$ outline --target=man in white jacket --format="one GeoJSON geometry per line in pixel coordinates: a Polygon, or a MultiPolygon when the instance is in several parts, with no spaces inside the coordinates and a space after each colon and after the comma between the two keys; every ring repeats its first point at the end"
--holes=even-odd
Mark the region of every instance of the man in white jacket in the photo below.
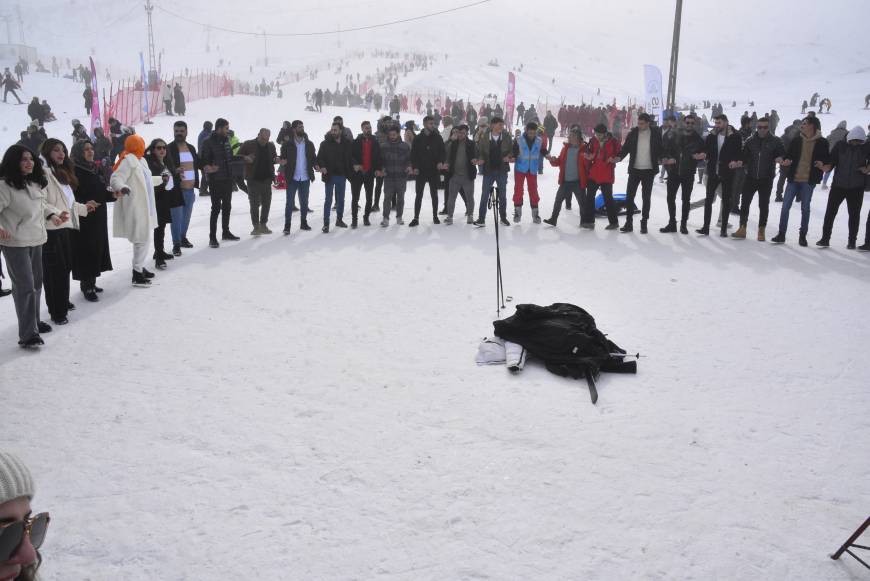
{"type": "Polygon", "coordinates": [[[168,83],[161,87],[160,93],[160,97],[163,103],[164,103],[166,115],[173,116],[172,109],[172,87],[168,83]]]}

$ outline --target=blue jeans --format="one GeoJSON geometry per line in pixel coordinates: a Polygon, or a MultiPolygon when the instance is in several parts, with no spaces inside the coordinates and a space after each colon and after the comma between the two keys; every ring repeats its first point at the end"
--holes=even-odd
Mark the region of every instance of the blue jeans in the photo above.
{"type": "Polygon", "coordinates": [[[779,227],[779,234],[785,234],[788,226],[789,212],[795,197],[799,194],[801,198],[801,230],[805,233],[807,232],[811,206],[812,193],[815,186],[807,182],[797,182],[789,181],[785,190],[782,206],[779,227]]]}
{"type": "Polygon", "coordinates": [[[343,218],[344,206],[344,197],[347,181],[345,176],[329,176],[325,185],[324,222],[324,226],[328,226],[330,219],[333,200],[333,192],[335,193],[336,203],[336,209],[337,219],[340,220],[343,218]]]}
{"type": "Polygon", "coordinates": [[[500,217],[506,218],[507,208],[506,191],[507,173],[500,171],[490,173],[485,173],[483,176],[482,190],[478,216],[479,220],[484,220],[487,214],[487,208],[489,201],[491,188],[495,183],[497,192],[500,212],[500,217]]]}
{"type": "Polygon", "coordinates": [[[297,191],[299,195],[300,209],[302,215],[302,221],[306,220],[309,209],[308,203],[309,199],[310,181],[306,179],[302,181],[298,181],[291,179],[286,181],[285,224],[285,229],[290,227],[294,203],[297,191]]]}
{"type": "Polygon", "coordinates": [[[176,207],[170,209],[171,219],[171,233],[174,245],[181,243],[182,239],[186,238],[194,204],[195,198],[195,193],[193,189],[182,189],[183,205],[176,207]]]}

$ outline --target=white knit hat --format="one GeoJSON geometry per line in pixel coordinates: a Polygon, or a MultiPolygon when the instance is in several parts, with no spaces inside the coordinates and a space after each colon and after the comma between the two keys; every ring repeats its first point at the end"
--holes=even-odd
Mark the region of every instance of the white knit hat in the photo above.
{"type": "Polygon", "coordinates": [[[866,134],[862,126],[854,126],[850,131],[847,136],[847,141],[851,141],[855,140],[866,141],[866,134]]]}
{"type": "Polygon", "coordinates": [[[34,484],[30,472],[21,460],[17,457],[9,453],[4,452],[0,452],[0,504],[21,497],[26,497],[31,500],[34,495],[34,484]]]}

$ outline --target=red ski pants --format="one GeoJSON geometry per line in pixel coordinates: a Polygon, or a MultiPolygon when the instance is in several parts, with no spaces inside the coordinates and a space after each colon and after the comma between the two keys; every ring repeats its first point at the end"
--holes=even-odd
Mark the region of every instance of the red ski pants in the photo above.
{"type": "Polygon", "coordinates": [[[537,175],[533,173],[523,173],[515,172],[514,177],[514,193],[513,202],[515,206],[523,206],[524,182],[528,181],[529,196],[532,208],[537,208],[539,203],[539,198],[537,186],[537,175]]]}

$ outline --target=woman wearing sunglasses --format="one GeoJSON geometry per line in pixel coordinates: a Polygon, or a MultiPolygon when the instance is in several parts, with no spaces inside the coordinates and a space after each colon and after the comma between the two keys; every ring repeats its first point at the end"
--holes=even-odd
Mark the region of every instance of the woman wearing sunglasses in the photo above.
{"type": "Polygon", "coordinates": [[[0,452],[0,581],[31,581],[36,579],[36,571],[42,561],[38,551],[44,539],[50,519],[48,513],[32,514],[31,503],[34,493],[34,485],[30,472],[20,459],[11,454],[0,452]]]}

